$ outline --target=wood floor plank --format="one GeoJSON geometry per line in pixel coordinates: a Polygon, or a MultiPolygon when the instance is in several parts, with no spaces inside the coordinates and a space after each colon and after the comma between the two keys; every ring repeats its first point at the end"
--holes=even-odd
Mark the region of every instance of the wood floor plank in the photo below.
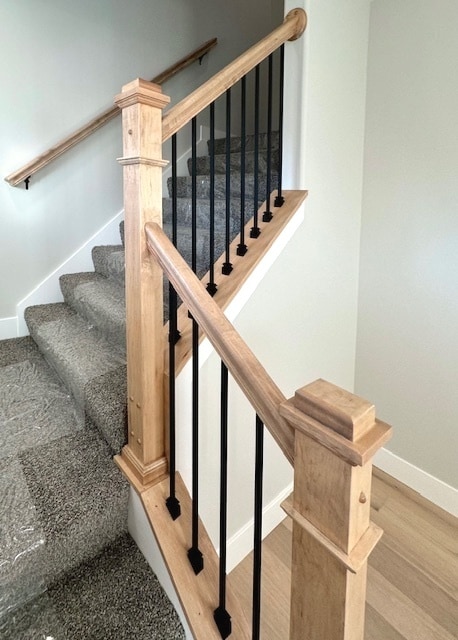
{"type": "Polygon", "coordinates": [[[385,640],[405,640],[404,636],[402,635],[387,622],[384,617],[377,612],[371,605],[367,604],[366,606],[365,623],[365,640],[385,640]]]}
{"type": "Polygon", "coordinates": [[[445,628],[452,636],[458,638],[458,603],[451,595],[438,588],[436,583],[426,574],[404,557],[391,549],[382,539],[370,556],[370,565],[392,583],[398,586],[404,593],[409,595],[410,599],[439,624],[445,628]]]}
{"type": "Polygon", "coordinates": [[[398,631],[405,640],[456,640],[456,637],[451,634],[428,615],[399,589],[386,579],[377,571],[370,566],[368,570],[367,595],[367,601],[392,627],[398,631]]]}
{"type": "Polygon", "coordinates": [[[405,557],[422,571],[433,579],[438,587],[458,598],[458,554],[449,550],[455,543],[451,540],[435,533],[433,525],[419,518],[413,510],[402,509],[389,499],[373,518],[374,522],[385,531],[385,543],[400,555],[405,557]]]}
{"type": "MultiPolygon", "coordinates": [[[[265,541],[263,546],[262,563],[262,606],[261,638],[268,640],[284,640],[289,637],[290,580],[290,567],[280,560],[277,553],[279,549],[278,545],[285,546],[291,545],[291,534],[286,527],[281,525],[275,530],[276,536],[265,541]]],[[[232,571],[228,578],[230,586],[237,595],[239,601],[244,609],[244,616],[251,621],[252,613],[252,554],[250,554],[232,571]]]]}
{"type": "MultiPolygon", "coordinates": [[[[381,472],[373,478],[372,520],[385,529],[385,534],[369,558],[365,640],[458,640],[458,552],[458,520],[411,491],[390,480],[381,472]]],[[[290,519],[286,519],[264,540],[263,563],[263,615],[262,640],[284,640],[288,637],[291,536],[292,527],[290,519]]],[[[242,601],[249,610],[245,615],[251,616],[251,555],[231,573],[231,580],[243,587],[242,601]]]]}

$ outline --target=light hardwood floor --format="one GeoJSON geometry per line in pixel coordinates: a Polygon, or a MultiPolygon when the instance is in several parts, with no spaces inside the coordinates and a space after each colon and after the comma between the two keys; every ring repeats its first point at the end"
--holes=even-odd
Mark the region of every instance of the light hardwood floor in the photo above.
{"type": "MultiPolygon", "coordinates": [[[[458,640],[458,519],[440,510],[403,485],[378,470],[374,470],[372,493],[372,520],[384,529],[384,535],[369,559],[365,640],[458,640]]],[[[266,538],[263,547],[263,569],[262,640],[288,640],[291,542],[291,525],[287,519],[266,538]]],[[[239,594],[246,609],[246,615],[250,616],[252,559],[249,555],[230,575],[229,580],[239,594]]]]}

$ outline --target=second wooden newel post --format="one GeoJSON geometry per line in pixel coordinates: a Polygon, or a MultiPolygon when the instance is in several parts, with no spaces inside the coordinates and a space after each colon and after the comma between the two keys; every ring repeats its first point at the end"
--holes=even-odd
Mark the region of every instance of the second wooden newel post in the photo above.
{"type": "Polygon", "coordinates": [[[144,229],[146,222],[156,222],[162,226],[162,168],[168,163],[162,159],[162,110],[169,102],[169,98],[162,94],[160,86],[138,79],[125,86],[114,102],[122,109],[123,127],[123,157],[118,160],[123,166],[125,231],[127,354],[128,400],[128,444],[122,449],[122,460],[143,486],[162,478],[167,472],[165,453],[163,395],[164,369],[162,271],[156,263],[150,260],[144,229]]]}
{"type": "Polygon", "coordinates": [[[318,380],[296,391],[295,397],[281,406],[281,413],[295,429],[295,469],[294,494],[282,505],[293,520],[292,588],[290,640],[363,640],[366,586],[367,558],[382,534],[381,530],[370,522],[370,498],[373,454],[390,438],[392,428],[376,419],[373,405],[323,380],[318,380]]]}

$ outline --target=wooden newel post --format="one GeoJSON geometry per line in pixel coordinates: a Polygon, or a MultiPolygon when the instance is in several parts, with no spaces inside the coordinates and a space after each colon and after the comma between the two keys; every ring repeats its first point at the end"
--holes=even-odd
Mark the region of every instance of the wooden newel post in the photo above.
{"type": "Polygon", "coordinates": [[[138,79],[123,87],[115,102],[122,110],[123,134],[123,157],[118,160],[123,165],[124,181],[127,353],[128,399],[128,444],[122,449],[122,460],[143,484],[149,484],[164,476],[167,471],[165,452],[163,401],[163,380],[164,372],[162,271],[156,263],[150,260],[145,238],[144,225],[152,220],[162,226],[162,168],[168,163],[162,159],[162,111],[170,99],[162,94],[160,86],[138,79]]]}
{"type": "Polygon", "coordinates": [[[373,405],[323,380],[318,380],[297,391],[294,397],[282,405],[281,413],[295,429],[295,469],[294,492],[282,505],[293,520],[293,545],[290,640],[363,640],[366,587],[367,559],[382,534],[381,529],[370,523],[370,498],[373,454],[391,437],[391,427],[377,420],[373,405]]]}

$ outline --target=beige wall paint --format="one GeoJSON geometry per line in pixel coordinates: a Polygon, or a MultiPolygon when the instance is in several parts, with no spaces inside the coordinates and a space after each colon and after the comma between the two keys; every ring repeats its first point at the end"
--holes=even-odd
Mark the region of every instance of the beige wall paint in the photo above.
{"type": "Polygon", "coordinates": [[[372,4],[368,74],[367,118],[356,378],[356,391],[375,402],[380,415],[395,426],[394,438],[387,448],[411,464],[458,489],[458,197],[457,182],[458,160],[458,88],[456,66],[458,47],[456,32],[458,5],[454,0],[437,0],[434,4],[423,0],[375,0],[372,4]]]}

